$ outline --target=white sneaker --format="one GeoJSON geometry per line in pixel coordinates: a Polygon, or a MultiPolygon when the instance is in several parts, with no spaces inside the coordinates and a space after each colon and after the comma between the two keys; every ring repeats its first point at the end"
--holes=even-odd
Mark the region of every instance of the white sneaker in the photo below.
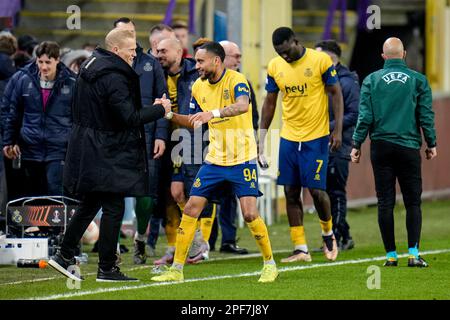
{"type": "Polygon", "coordinates": [[[191,246],[189,250],[188,257],[192,257],[196,256],[201,253],[204,241],[203,238],[200,228],[197,228],[195,232],[194,238],[192,242],[191,246]]]}
{"type": "Polygon", "coordinates": [[[204,260],[208,260],[209,258],[209,243],[205,241],[204,242],[203,236],[200,229],[197,229],[190,249],[186,263],[191,264],[195,264],[204,260]]]}
{"type": "Polygon", "coordinates": [[[209,243],[205,241],[206,246],[206,250],[202,253],[203,259],[204,260],[209,260],[209,255],[210,247],[209,243]]]}

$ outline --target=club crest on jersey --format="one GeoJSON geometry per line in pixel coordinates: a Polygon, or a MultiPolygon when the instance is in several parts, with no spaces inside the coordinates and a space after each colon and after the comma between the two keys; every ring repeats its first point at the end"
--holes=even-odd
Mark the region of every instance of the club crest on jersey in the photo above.
{"type": "Polygon", "coordinates": [[[306,68],[304,72],[304,75],[307,77],[311,77],[313,76],[313,72],[312,72],[311,68],[306,68]]]}
{"type": "Polygon", "coordinates": [[[225,89],[223,93],[223,96],[224,100],[229,100],[230,98],[230,93],[228,89],[225,89]]]}
{"type": "Polygon", "coordinates": [[[388,84],[392,83],[390,82],[398,81],[403,83],[404,84],[405,84],[409,77],[408,75],[402,72],[390,72],[382,77],[383,80],[388,84]]]}
{"type": "Polygon", "coordinates": [[[316,174],[314,178],[315,181],[320,181],[321,179],[320,178],[320,174],[316,174]]]}
{"type": "Polygon", "coordinates": [[[201,184],[200,178],[197,178],[194,183],[193,186],[193,187],[198,188],[202,185],[201,184]]]}

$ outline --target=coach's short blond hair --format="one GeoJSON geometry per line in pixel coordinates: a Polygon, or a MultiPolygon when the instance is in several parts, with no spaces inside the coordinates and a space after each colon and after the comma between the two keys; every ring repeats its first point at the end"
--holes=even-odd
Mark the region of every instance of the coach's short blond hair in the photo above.
{"type": "Polygon", "coordinates": [[[125,39],[136,39],[135,35],[132,31],[128,30],[117,29],[113,29],[106,35],[105,40],[105,48],[108,50],[112,50],[113,47],[121,47],[125,39]]]}

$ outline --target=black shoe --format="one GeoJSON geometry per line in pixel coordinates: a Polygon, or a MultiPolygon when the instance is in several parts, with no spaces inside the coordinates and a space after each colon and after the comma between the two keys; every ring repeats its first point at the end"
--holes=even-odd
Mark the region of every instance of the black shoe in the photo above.
{"type": "Polygon", "coordinates": [[[236,244],[232,243],[225,243],[221,246],[220,251],[221,252],[225,253],[240,254],[248,254],[248,250],[247,249],[238,247],[236,244]]]}
{"type": "Polygon", "coordinates": [[[126,276],[126,275],[121,272],[119,267],[116,266],[111,269],[107,271],[105,271],[100,268],[98,269],[96,282],[135,282],[139,281],[138,279],[126,276]]]}
{"type": "Polygon", "coordinates": [[[147,256],[146,257],[145,249],[146,245],[144,241],[135,240],[134,243],[134,249],[133,260],[134,264],[145,264],[147,256]]]}
{"type": "Polygon", "coordinates": [[[73,280],[78,281],[85,280],[80,274],[80,270],[76,263],[76,259],[73,257],[69,259],[64,258],[59,251],[53,256],[49,258],[48,264],[56,270],[65,276],[73,280]]]}
{"type": "MultiPolygon", "coordinates": [[[[322,235],[323,243],[329,251],[332,251],[333,249],[334,244],[333,243],[335,239],[334,235],[332,234],[328,236],[326,236],[322,235]]],[[[322,244],[322,248],[323,250],[323,246],[322,244]]]]}
{"type": "Polygon", "coordinates": [[[345,241],[343,240],[339,245],[339,250],[345,251],[343,250],[349,250],[354,248],[355,244],[352,238],[350,238],[345,241]]]}
{"type": "Polygon", "coordinates": [[[398,260],[394,259],[390,258],[392,259],[387,259],[383,265],[383,266],[387,267],[391,267],[398,266],[398,260]]]}
{"type": "Polygon", "coordinates": [[[418,258],[414,257],[415,256],[410,256],[408,259],[408,267],[417,267],[421,268],[423,267],[427,267],[429,266],[427,262],[422,258],[419,255],[418,258]]]}

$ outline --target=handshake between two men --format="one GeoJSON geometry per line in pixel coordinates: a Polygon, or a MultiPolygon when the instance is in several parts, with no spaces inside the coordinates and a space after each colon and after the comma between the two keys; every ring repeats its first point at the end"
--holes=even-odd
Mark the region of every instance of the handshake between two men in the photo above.
{"type": "Polygon", "coordinates": [[[170,99],[167,98],[165,93],[161,98],[155,99],[154,105],[159,104],[163,106],[165,110],[165,114],[164,118],[168,119],[181,126],[192,128],[197,128],[206,123],[214,118],[214,113],[210,111],[204,112],[198,112],[194,114],[186,115],[179,114],[177,113],[173,113],[171,109],[172,105],[170,99]]]}

